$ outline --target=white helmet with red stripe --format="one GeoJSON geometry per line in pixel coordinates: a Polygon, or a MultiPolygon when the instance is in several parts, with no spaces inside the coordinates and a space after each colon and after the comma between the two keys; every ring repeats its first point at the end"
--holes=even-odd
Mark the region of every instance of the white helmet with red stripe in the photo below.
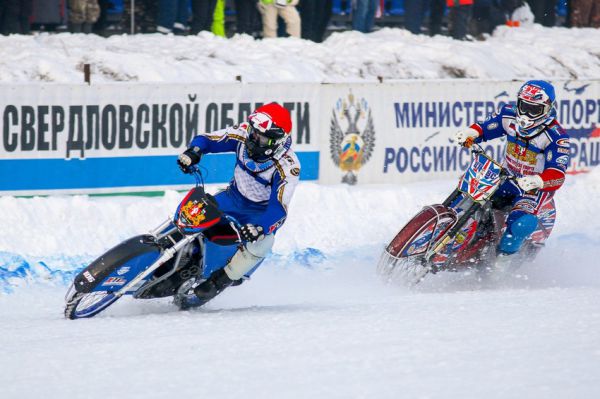
{"type": "Polygon", "coordinates": [[[540,80],[530,80],[523,85],[518,92],[517,101],[516,114],[517,130],[520,136],[527,138],[532,137],[540,131],[539,127],[548,123],[554,118],[553,110],[555,102],[555,92],[554,88],[549,82],[540,80]]]}

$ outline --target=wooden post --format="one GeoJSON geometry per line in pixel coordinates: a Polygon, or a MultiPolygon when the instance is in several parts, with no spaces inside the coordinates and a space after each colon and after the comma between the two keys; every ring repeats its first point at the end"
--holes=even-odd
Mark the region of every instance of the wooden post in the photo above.
{"type": "Polygon", "coordinates": [[[84,76],[84,82],[88,84],[89,86],[91,83],[91,71],[90,64],[84,64],[83,68],[84,76]]]}

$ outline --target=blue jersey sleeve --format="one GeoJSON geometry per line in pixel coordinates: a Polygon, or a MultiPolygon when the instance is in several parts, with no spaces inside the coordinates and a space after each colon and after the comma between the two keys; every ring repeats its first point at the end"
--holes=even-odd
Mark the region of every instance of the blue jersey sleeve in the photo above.
{"type": "Polygon", "coordinates": [[[212,153],[235,152],[239,143],[244,142],[245,138],[237,130],[228,128],[222,130],[204,134],[201,134],[195,137],[191,142],[189,147],[197,149],[195,151],[206,154],[207,153],[212,153]]]}
{"type": "Polygon", "coordinates": [[[570,163],[570,142],[569,137],[557,123],[548,130],[548,134],[551,139],[551,141],[545,149],[544,153],[545,159],[543,172],[540,175],[544,183],[543,191],[554,191],[560,188],[564,182],[567,169],[570,163]]]}
{"type": "Polygon", "coordinates": [[[491,114],[485,121],[481,123],[477,122],[470,127],[480,132],[480,136],[474,141],[477,143],[484,141],[492,140],[506,135],[506,131],[504,127],[504,118],[514,116],[515,112],[513,105],[505,105],[496,113],[491,114]]]}
{"type": "Polygon", "coordinates": [[[555,142],[550,143],[545,150],[545,159],[544,170],[551,168],[566,172],[567,169],[570,163],[570,145],[569,138],[565,137],[560,140],[561,146],[555,142]]]}

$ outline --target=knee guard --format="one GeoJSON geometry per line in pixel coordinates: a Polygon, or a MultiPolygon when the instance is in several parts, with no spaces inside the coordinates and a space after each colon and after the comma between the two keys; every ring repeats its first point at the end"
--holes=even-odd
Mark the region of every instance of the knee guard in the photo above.
{"type": "Polygon", "coordinates": [[[247,243],[235,253],[225,268],[225,271],[228,277],[233,280],[238,280],[253,268],[268,255],[272,248],[274,243],[274,234],[270,234],[265,236],[262,240],[252,243],[247,243]]]}
{"type": "Polygon", "coordinates": [[[507,221],[507,228],[503,236],[500,241],[498,248],[499,252],[510,254],[515,253],[519,251],[526,238],[534,232],[538,224],[538,218],[534,215],[520,212],[514,218],[512,214],[507,221]]]}

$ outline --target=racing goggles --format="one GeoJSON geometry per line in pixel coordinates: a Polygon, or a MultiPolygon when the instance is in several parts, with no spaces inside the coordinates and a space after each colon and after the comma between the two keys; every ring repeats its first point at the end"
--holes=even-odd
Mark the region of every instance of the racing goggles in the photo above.
{"type": "Polygon", "coordinates": [[[279,129],[272,129],[268,132],[262,133],[251,125],[249,127],[249,139],[255,144],[259,147],[264,148],[272,148],[278,145],[285,134],[282,129],[279,133],[279,129]]]}
{"type": "Polygon", "coordinates": [[[520,115],[529,117],[534,119],[538,118],[544,114],[546,110],[546,106],[544,104],[536,103],[529,102],[522,99],[518,99],[517,104],[518,110],[520,115]]]}

